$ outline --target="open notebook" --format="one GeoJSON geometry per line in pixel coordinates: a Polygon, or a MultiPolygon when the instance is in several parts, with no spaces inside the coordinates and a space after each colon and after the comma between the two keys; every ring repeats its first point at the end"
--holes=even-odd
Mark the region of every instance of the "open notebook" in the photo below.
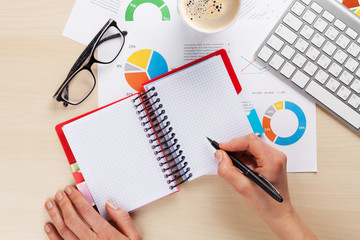
{"type": "Polygon", "coordinates": [[[238,96],[241,88],[225,50],[220,50],[212,54],[170,72],[144,84],[145,93],[136,94],[79,117],[58,125],[56,129],[70,162],[73,167],[75,178],[79,178],[79,168],[82,174],[80,178],[84,178],[88,189],[79,183],[78,188],[85,194],[89,190],[101,215],[107,217],[105,207],[106,200],[111,200],[125,210],[130,211],[162,197],[178,191],[180,183],[192,180],[209,172],[214,172],[217,167],[217,163],[213,156],[214,150],[206,138],[206,135],[219,141],[227,141],[233,138],[250,133],[251,128],[246,116],[242,110],[240,98],[238,96]]]}

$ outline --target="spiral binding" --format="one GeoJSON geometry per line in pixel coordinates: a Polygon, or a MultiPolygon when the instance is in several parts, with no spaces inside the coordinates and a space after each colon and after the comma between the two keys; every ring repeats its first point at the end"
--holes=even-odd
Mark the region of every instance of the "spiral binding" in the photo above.
{"type": "Polygon", "coordinates": [[[185,182],[192,177],[192,173],[190,173],[190,168],[185,160],[185,156],[183,156],[183,152],[180,148],[180,144],[178,144],[178,140],[175,133],[174,133],[162,104],[161,103],[154,86],[132,100],[134,107],[137,111],[136,112],[146,133],[146,137],[149,138],[149,143],[154,145],[150,146],[155,150],[154,153],[157,157],[157,161],[159,161],[159,166],[163,167],[161,172],[165,173],[164,177],[169,180],[166,181],[170,186],[170,190],[185,182]]]}

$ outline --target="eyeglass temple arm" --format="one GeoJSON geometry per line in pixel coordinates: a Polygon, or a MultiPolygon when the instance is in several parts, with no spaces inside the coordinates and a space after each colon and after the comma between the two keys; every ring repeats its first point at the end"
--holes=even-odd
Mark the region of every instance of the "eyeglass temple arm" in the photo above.
{"type": "Polygon", "coordinates": [[[103,42],[113,39],[120,37],[125,37],[127,35],[127,31],[121,31],[122,33],[122,35],[118,33],[116,34],[111,35],[99,41],[98,45],[101,45],[103,42]]]}

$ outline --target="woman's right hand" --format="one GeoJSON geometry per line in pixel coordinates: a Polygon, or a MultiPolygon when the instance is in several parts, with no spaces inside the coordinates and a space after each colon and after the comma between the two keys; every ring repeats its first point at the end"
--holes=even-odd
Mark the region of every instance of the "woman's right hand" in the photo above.
{"type": "Polygon", "coordinates": [[[267,144],[254,134],[250,134],[239,138],[234,139],[229,142],[220,143],[221,150],[216,151],[215,156],[219,160],[218,175],[234,187],[237,192],[243,196],[247,203],[274,231],[280,239],[316,239],[315,235],[307,228],[294,209],[290,201],[288,186],[287,181],[286,164],[287,158],[285,154],[267,144]],[[252,167],[255,172],[260,174],[273,184],[280,193],[283,198],[283,202],[277,202],[262,189],[251,180],[239,171],[233,164],[231,160],[225,151],[231,152],[242,162],[252,167]]]}

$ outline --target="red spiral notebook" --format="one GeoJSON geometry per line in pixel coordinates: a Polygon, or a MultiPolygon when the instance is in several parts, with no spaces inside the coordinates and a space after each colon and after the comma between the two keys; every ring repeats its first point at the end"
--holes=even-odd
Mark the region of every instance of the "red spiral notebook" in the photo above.
{"type": "Polygon", "coordinates": [[[213,157],[214,151],[205,136],[213,138],[219,141],[227,141],[235,137],[251,133],[251,128],[246,116],[242,110],[241,99],[237,96],[241,92],[241,87],[225,50],[220,50],[158,77],[144,84],[145,93],[138,93],[60,124],[55,127],[71,167],[78,188],[90,202],[94,202],[102,216],[107,217],[105,206],[106,200],[111,200],[123,209],[130,211],[163,197],[179,191],[179,185],[185,182],[190,181],[207,173],[217,171],[217,160],[213,157]]]}

